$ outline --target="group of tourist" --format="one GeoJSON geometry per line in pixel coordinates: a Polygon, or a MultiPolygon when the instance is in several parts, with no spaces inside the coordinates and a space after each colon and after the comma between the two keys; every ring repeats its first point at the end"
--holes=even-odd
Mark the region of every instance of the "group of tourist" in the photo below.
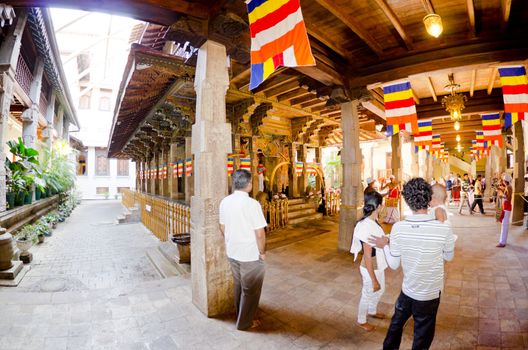
{"type": "Polygon", "coordinates": [[[372,331],[375,327],[366,321],[369,316],[375,318],[385,318],[384,314],[377,312],[377,305],[385,289],[384,271],[388,266],[396,270],[401,264],[403,272],[402,290],[396,302],[395,310],[383,345],[383,349],[399,349],[404,325],[412,315],[414,322],[414,332],[413,349],[428,349],[433,341],[436,319],[444,277],[444,260],[451,261],[454,256],[454,248],[456,237],[453,233],[449,224],[445,202],[447,198],[445,187],[439,184],[431,185],[421,178],[413,178],[403,186],[402,195],[413,213],[402,221],[398,221],[393,225],[389,241],[378,221],[378,216],[382,208],[383,196],[375,191],[368,191],[364,197],[364,216],[357,224],[354,230],[351,252],[356,260],[359,253],[363,251],[360,268],[363,283],[361,296],[358,308],[357,324],[366,331],[372,331]]]}

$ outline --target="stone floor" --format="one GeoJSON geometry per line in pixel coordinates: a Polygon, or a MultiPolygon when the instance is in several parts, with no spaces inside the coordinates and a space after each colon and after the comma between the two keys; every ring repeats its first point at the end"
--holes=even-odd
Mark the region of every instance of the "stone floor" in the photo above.
{"type": "MultiPolygon", "coordinates": [[[[331,219],[321,223],[323,233],[298,242],[283,241],[268,254],[267,270],[261,304],[262,329],[252,332],[235,331],[232,318],[207,319],[192,305],[189,275],[159,280],[144,256],[144,250],[156,244],[139,223],[115,227],[109,224],[121,210],[114,202],[84,203],[45,245],[35,250],[34,270],[41,268],[43,275],[33,275],[19,287],[0,289],[0,349],[241,349],[379,349],[387,328],[388,320],[373,321],[378,327],[373,333],[366,333],[354,325],[360,290],[358,267],[349,254],[336,252],[337,227],[331,219]],[[39,291],[35,286],[42,280],[69,275],[84,285],[83,290],[39,291]],[[61,276],[54,270],[59,267],[65,272],[61,276]]],[[[442,297],[433,349],[459,349],[528,348],[528,236],[522,227],[512,227],[508,246],[503,249],[495,248],[500,226],[489,216],[452,215],[455,233],[459,235],[454,261],[446,265],[447,272],[446,287],[442,297]]],[[[380,306],[381,311],[391,314],[401,283],[401,272],[387,270],[387,289],[380,306]]],[[[408,322],[401,349],[410,349],[413,322],[408,322]]],[[[296,231],[315,227],[314,223],[290,229],[296,231]]]]}

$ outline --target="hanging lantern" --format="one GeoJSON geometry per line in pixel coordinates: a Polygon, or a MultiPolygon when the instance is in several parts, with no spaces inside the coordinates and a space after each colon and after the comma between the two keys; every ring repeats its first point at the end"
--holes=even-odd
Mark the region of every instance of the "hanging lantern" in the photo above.
{"type": "Polygon", "coordinates": [[[424,24],[429,35],[433,36],[433,37],[437,38],[439,37],[443,30],[442,20],[441,18],[438,14],[432,13],[427,15],[423,18],[423,20],[424,24]]]}

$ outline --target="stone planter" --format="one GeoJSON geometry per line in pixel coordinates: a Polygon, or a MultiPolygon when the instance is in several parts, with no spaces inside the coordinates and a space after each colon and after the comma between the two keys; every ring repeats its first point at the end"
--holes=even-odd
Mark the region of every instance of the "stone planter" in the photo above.
{"type": "Polygon", "coordinates": [[[38,243],[40,244],[44,242],[45,240],[45,235],[41,234],[43,235],[39,235],[37,236],[38,238],[38,243]]]}
{"type": "Polygon", "coordinates": [[[172,240],[175,244],[176,243],[178,249],[178,253],[179,263],[190,263],[190,258],[191,254],[190,249],[190,234],[186,233],[182,234],[173,235],[172,240]]]}
{"type": "Polygon", "coordinates": [[[20,251],[20,255],[21,257],[30,255],[29,250],[32,246],[33,244],[32,240],[26,240],[28,239],[20,240],[22,239],[17,239],[16,242],[17,247],[20,251]]]}
{"type": "Polygon", "coordinates": [[[7,233],[5,228],[0,228],[0,271],[7,270],[13,267],[12,258],[14,253],[13,249],[12,240],[12,235],[9,233],[7,233]]]}

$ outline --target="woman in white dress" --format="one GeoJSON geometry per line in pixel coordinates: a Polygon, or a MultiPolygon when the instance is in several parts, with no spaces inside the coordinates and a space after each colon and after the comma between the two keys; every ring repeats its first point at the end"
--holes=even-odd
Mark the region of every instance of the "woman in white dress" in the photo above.
{"type": "Polygon", "coordinates": [[[364,200],[364,205],[363,209],[364,215],[362,219],[358,221],[354,230],[352,246],[350,251],[354,254],[354,260],[356,260],[358,253],[363,249],[363,255],[360,267],[360,271],[363,283],[361,297],[358,309],[358,317],[357,322],[358,326],[368,332],[372,331],[375,327],[367,322],[367,315],[376,318],[385,318],[385,315],[377,312],[377,306],[379,301],[385,290],[385,282],[384,271],[387,267],[383,249],[377,249],[367,241],[371,235],[380,237],[384,235],[383,230],[377,220],[379,213],[382,208],[383,197],[377,192],[366,193],[364,200]]]}

